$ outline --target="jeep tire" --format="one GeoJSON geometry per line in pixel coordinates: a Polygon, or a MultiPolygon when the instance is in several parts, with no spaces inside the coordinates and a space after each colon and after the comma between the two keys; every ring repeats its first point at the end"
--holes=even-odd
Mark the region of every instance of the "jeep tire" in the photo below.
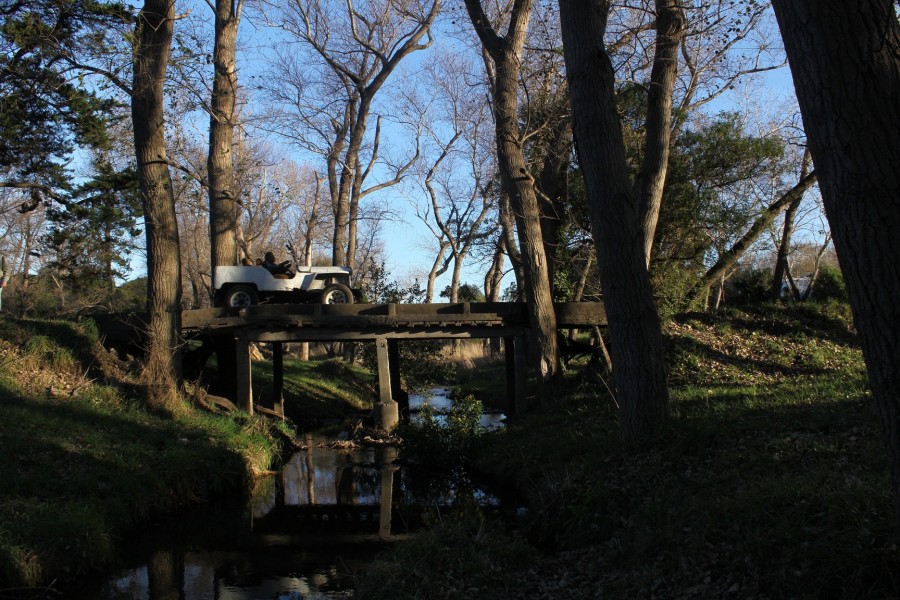
{"type": "Polygon", "coordinates": [[[353,292],[347,286],[337,283],[328,285],[324,288],[319,297],[320,304],[354,304],[353,292]]]}
{"type": "Polygon", "coordinates": [[[255,288],[248,285],[233,285],[226,290],[223,295],[223,304],[225,307],[238,308],[242,308],[258,304],[258,296],[255,288]]]}

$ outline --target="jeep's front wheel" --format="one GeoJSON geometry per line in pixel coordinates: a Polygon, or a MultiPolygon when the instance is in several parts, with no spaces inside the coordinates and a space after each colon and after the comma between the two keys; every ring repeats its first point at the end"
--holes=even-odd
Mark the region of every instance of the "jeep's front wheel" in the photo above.
{"type": "Polygon", "coordinates": [[[354,301],[353,295],[350,289],[346,285],[336,283],[325,287],[320,296],[320,303],[325,304],[352,304],[354,301]]]}
{"type": "Polygon", "coordinates": [[[224,295],[224,307],[240,308],[257,305],[258,301],[257,291],[252,286],[244,285],[236,285],[229,288],[224,295]]]}

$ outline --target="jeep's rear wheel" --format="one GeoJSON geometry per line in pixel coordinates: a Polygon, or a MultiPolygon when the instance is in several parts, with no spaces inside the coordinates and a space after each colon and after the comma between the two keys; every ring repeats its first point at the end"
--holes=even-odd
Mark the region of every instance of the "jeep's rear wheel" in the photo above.
{"type": "Polygon", "coordinates": [[[325,287],[320,296],[320,303],[325,304],[352,304],[354,301],[353,295],[350,288],[342,284],[332,284],[326,287],[325,287]]]}
{"type": "Polygon", "coordinates": [[[236,285],[229,288],[224,295],[224,306],[240,308],[256,305],[258,302],[258,296],[256,291],[252,286],[244,285],[236,285]]]}

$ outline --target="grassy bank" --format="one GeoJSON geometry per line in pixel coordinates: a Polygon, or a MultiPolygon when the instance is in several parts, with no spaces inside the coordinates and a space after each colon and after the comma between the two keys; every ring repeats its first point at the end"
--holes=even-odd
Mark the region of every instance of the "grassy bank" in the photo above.
{"type": "Polygon", "coordinates": [[[683,316],[666,327],[674,421],[661,437],[634,447],[620,443],[614,405],[599,374],[572,373],[566,389],[554,403],[535,407],[505,431],[487,436],[478,467],[498,481],[518,487],[528,501],[529,517],[515,532],[475,516],[461,522],[451,518],[381,561],[359,585],[367,598],[764,598],[895,598],[900,596],[900,558],[889,490],[886,452],[867,387],[863,362],[844,307],[766,306],[759,309],[683,316]]]}
{"type": "Polygon", "coordinates": [[[154,514],[197,503],[222,494],[243,494],[253,471],[267,468],[281,449],[269,423],[259,418],[214,415],[186,407],[176,418],[151,414],[142,408],[141,391],[125,367],[99,345],[96,333],[89,324],[24,320],[4,315],[0,317],[0,597],[22,597],[25,588],[51,584],[54,580],[75,578],[84,572],[109,565],[117,554],[117,545],[128,531],[154,514]]]}

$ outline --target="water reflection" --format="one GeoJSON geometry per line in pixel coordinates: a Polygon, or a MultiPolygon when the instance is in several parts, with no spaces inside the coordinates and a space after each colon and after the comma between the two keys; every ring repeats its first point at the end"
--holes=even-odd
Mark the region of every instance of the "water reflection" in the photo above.
{"type": "MultiPolygon", "coordinates": [[[[122,564],[131,565],[105,580],[66,592],[65,597],[82,600],[247,600],[260,598],[282,600],[352,598],[353,575],[366,566],[378,551],[422,524],[426,507],[447,506],[461,501],[494,506],[498,501],[463,480],[434,482],[434,474],[399,469],[397,449],[392,447],[334,448],[331,439],[309,435],[305,441],[308,449],[292,456],[278,476],[265,481],[248,505],[231,506],[213,505],[149,529],[126,545],[129,555],[122,557],[122,564]]],[[[436,388],[427,394],[409,397],[413,414],[426,400],[441,412],[451,407],[449,389],[436,388]]],[[[481,422],[488,429],[502,426],[503,414],[487,414],[481,422]]]]}
{"type": "Polygon", "coordinates": [[[212,509],[182,519],[148,533],[129,546],[139,550],[133,560],[137,566],[123,570],[110,579],[71,595],[75,598],[109,600],[178,600],[319,599],[352,597],[352,576],[386,544],[404,534],[414,519],[396,517],[395,497],[400,486],[396,448],[334,449],[320,446],[322,438],[308,438],[309,450],[295,454],[280,475],[255,495],[248,509],[223,515],[212,509]]]}

